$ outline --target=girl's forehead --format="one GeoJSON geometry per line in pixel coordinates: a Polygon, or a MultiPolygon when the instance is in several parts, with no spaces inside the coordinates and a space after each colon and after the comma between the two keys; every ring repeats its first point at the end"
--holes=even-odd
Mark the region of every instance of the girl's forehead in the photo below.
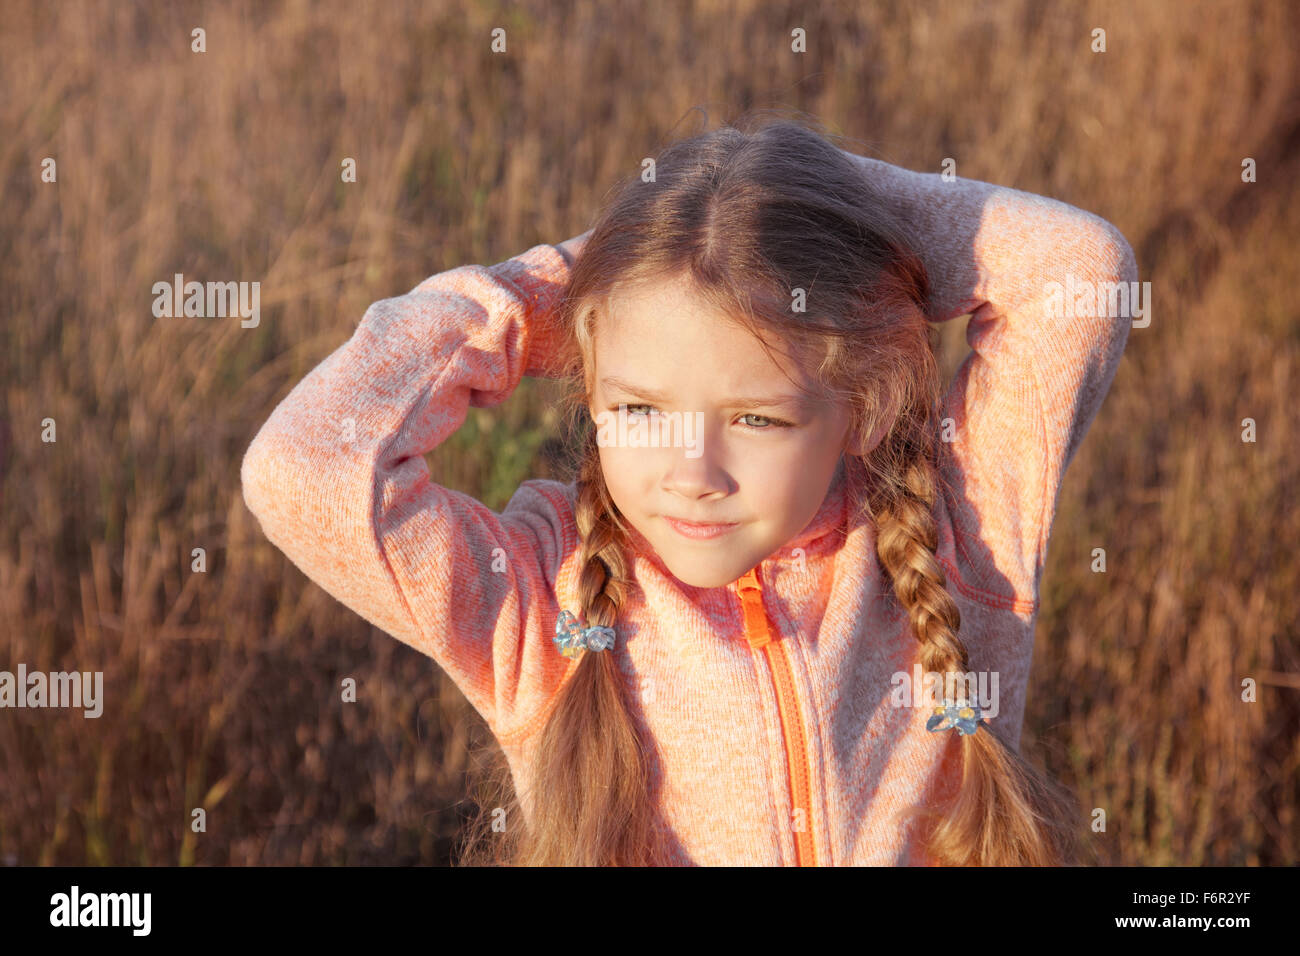
{"type": "MultiPolygon", "coordinates": [[[[678,277],[671,280],[641,280],[620,285],[610,292],[596,312],[599,321],[598,329],[610,339],[633,335],[639,338],[638,347],[648,347],[653,343],[640,337],[653,332],[661,344],[683,339],[693,345],[702,344],[747,352],[762,348],[754,326],[742,318],[718,307],[717,302],[684,277],[678,277]]],[[[769,347],[783,353],[791,351],[776,330],[765,330],[762,337],[769,347]]]]}
{"type": "Polygon", "coordinates": [[[748,384],[769,386],[799,393],[812,402],[825,397],[817,376],[826,349],[798,343],[759,323],[752,324],[717,309],[686,275],[666,279],[642,279],[627,281],[613,287],[595,311],[594,352],[591,358],[601,380],[608,375],[649,385],[659,370],[669,379],[679,370],[690,376],[735,376],[748,384]]]}
{"type": "Polygon", "coordinates": [[[726,319],[726,316],[716,311],[709,300],[694,283],[683,275],[667,279],[641,279],[620,283],[606,295],[602,312],[616,323],[621,319],[637,320],[673,316],[683,316],[698,319],[726,319]]]}

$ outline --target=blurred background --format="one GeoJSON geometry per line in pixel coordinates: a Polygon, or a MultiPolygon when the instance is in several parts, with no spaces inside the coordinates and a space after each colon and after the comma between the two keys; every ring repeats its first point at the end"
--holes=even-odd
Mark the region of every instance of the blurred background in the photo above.
{"type": "MultiPolygon", "coordinates": [[[[367,306],[460,263],[489,264],[587,230],[608,187],[668,142],[757,108],[802,110],[861,145],[854,151],[925,172],[953,157],[957,174],[1047,195],[1102,215],[1127,235],[1155,298],[1151,327],[1134,330],[1112,390],[1066,478],[1044,578],[1023,749],[1108,817],[1093,846],[1107,865],[1293,864],[1300,860],[1300,614],[1297,394],[1300,135],[1299,8],[1284,2],[721,3],[390,2],[98,3],[7,0],[0,24],[0,493],[0,669],[104,671],[104,717],[57,709],[0,711],[0,862],[8,864],[449,864],[492,736],[437,666],[333,601],[264,539],[241,499],[239,463],[256,430],[294,384],[351,335],[367,306]],[[261,320],[153,318],[153,282],[186,279],[261,282],[261,320]],[[358,680],[358,704],[339,706],[342,678],[358,680]],[[192,548],[207,549],[207,573],[190,571],[192,548]],[[1094,547],[1107,549],[1107,574],[1090,571],[1094,547]],[[189,830],[194,806],[207,809],[206,833],[189,830]],[[41,182],[42,158],[57,160],[57,183],[41,182]],[[506,29],[507,52],[490,51],[493,28],[506,29]],[[790,52],[794,28],[806,30],[807,53],[790,52]],[[43,419],[57,421],[57,443],[41,442],[43,419]],[[1256,681],[1257,702],[1241,702],[1243,678],[1256,681]],[[340,181],[346,157],[356,159],[356,183],[340,181]],[[1245,158],[1255,159],[1257,182],[1241,181],[1245,158]],[[1092,52],[1095,28],[1106,30],[1106,52],[1092,52]],[[207,52],[190,49],[201,26],[207,52]]],[[[430,461],[434,479],[501,509],[522,480],[555,474],[551,383],[529,380],[501,407],[476,410],[430,461]]],[[[962,319],[946,324],[940,345],[949,376],[964,356],[962,319]]]]}

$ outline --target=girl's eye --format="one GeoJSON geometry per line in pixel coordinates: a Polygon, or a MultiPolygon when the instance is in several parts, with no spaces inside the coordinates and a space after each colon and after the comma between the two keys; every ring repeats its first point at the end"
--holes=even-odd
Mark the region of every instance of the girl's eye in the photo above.
{"type": "Polygon", "coordinates": [[[790,423],[764,416],[750,414],[750,415],[741,416],[745,418],[757,419],[769,424],[760,427],[756,430],[768,430],[774,427],[781,428],[792,427],[790,423]]]}
{"type": "MultiPolygon", "coordinates": [[[[792,423],[770,417],[753,414],[745,414],[742,418],[756,419],[767,424],[757,425],[747,425],[746,428],[756,431],[793,427],[792,423]]],[[[655,406],[645,404],[629,405],[625,405],[629,415],[638,415],[633,409],[655,409],[655,406]]]]}

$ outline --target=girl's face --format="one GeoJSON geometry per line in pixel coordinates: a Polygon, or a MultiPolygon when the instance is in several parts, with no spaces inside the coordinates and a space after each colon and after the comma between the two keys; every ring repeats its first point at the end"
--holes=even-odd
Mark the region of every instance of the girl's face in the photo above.
{"type": "Polygon", "coordinates": [[[649,541],[662,561],[681,582],[700,588],[720,587],[734,581],[804,529],[822,505],[846,445],[851,418],[844,406],[803,396],[789,378],[815,390],[817,384],[771,342],[779,367],[746,328],[701,306],[681,279],[668,283],[617,290],[596,330],[591,413],[597,426],[601,464],[610,495],[628,522],[649,541]],[[692,537],[675,528],[669,519],[734,525],[715,537],[692,537]]]}

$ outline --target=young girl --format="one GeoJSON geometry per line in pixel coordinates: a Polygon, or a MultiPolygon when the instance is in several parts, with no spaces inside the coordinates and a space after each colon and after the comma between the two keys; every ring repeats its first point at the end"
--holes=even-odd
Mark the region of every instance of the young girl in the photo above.
{"type": "Polygon", "coordinates": [[[1137,280],[1133,251],[1114,225],[1060,202],[981,182],[913,172],[841,151],[819,133],[786,120],[722,129],[674,143],[656,158],[653,178],[629,177],[589,234],[492,265],[452,268],[368,309],[354,335],[296,386],[261,429],[241,466],[245,499],[271,541],[334,597],[446,668],[502,745],[519,804],[490,810],[506,860],[528,864],[1032,865],[1070,863],[1084,819],[1062,791],[1017,755],[1041,576],[1061,478],[1112,382],[1131,321],[1061,300],[1060,292],[1137,280]],[[575,482],[526,480],[499,515],[469,496],[433,484],[421,455],[445,441],[475,408],[502,403],[526,375],[563,378],[584,418],[575,482]],[[970,354],[944,396],[926,324],[969,314],[970,354]],[[927,695],[918,675],[947,677],[944,693],[927,695]],[[980,693],[953,692],[958,674],[980,693]]]}

